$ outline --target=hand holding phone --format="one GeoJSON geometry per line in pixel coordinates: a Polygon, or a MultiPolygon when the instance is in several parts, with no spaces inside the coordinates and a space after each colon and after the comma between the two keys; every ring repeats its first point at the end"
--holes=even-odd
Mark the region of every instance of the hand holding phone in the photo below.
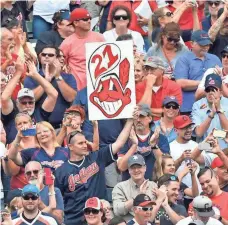
{"type": "Polygon", "coordinates": [[[23,130],[21,131],[23,136],[35,136],[36,134],[36,129],[34,126],[33,128],[29,128],[25,130],[23,130]]]}
{"type": "Polygon", "coordinates": [[[52,172],[50,168],[44,168],[44,174],[45,172],[44,181],[45,185],[48,185],[49,186],[54,184],[54,180],[52,176],[52,172]]]}

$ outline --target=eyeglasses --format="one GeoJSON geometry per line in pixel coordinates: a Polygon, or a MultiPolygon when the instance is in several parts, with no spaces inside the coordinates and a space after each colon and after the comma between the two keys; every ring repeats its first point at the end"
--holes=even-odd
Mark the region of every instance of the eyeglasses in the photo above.
{"type": "Polygon", "coordinates": [[[82,132],[78,131],[74,131],[69,134],[68,142],[66,143],[70,144],[71,141],[74,136],[78,134],[84,134],[82,132]]]}
{"type": "Polygon", "coordinates": [[[218,1],[213,2],[215,1],[210,1],[207,3],[211,6],[215,5],[216,7],[220,5],[220,2],[218,1]]]}
{"type": "Polygon", "coordinates": [[[162,16],[172,17],[173,16],[173,12],[167,12],[162,16]]]}
{"type": "Polygon", "coordinates": [[[205,89],[205,92],[208,93],[218,91],[218,89],[214,87],[209,87],[205,89]]]}
{"type": "Polygon", "coordinates": [[[81,20],[85,22],[89,21],[90,20],[91,20],[90,16],[89,18],[83,18],[75,21],[80,21],[81,20]]]}
{"type": "Polygon", "coordinates": [[[180,39],[179,37],[178,39],[167,36],[166,37],[168,42],[172,42],[177,43],[181,40],[180,39]]]}
{"type": "Polygon", "coordinates": [[[143,211],[152,211],[153,208],[151,207],[143,207],[137,206],[137,208],[143,211]]]}
{"type": "Polygon", "coordinates": [[[222,58],[224,59],[227,58],[228,60],[228,54],[222,54],[222,58]]]}
{"type": "Polygon", "coordinates": [[[40,170],[31,170],[33,171],[28,171],[24,173],[28,176],[31,176],[32,174],[32,173],[36,176],[37,176],[40,170]]]}
{"type": "Polygon", "coordinates": [[[114,20],[121,20],[122,17],[122,20],[128,20],[129,19],[127,15],[116,15],[112,18],[114,18],[114,20]]]}
{"type": "Polygon", "coordinates": [[[91,213],[95,215],[96,215],[101,211],[93,208],[85,208],[84,210],[84,214],[87,215],[91,214],[91,213]]]}
{"type": "Polygon", "coordinates": [[[20,104],[25,105],[30,104],[28,105],[32,105],[36,102],[34,101],[20,101],[20,104]]]}
{"type": "Polygon", "coordinates": [[[41,53],[41,56],[46,57],[46,56],[50,57],[54,57],[56,55],[52,53],[41,53]]]}
{"type": "Polygon", "coordinates": [[[178,105],[168,104],[166,105],[165,106],[166,109],[171,109],[171,108],[175,110],[179,109],[179,106],[178,105]]]}
{"type": "Polygon", "coordinates": [[[40,197],[33,195],[24,195],[26,196],[22,196],[23,199],[27,201],[31,199],[34,201],[38,199],[40,197]]]}

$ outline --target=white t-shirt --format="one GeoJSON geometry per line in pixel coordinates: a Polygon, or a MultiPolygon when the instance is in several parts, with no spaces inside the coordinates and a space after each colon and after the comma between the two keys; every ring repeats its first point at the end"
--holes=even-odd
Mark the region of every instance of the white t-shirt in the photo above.
{"type": "MultiPolygon", "coordinates": [[[[142,36],[139,32],[133,31],[129,29],[128,30],[128,34],[131,34],[133,38],[134,43],[137,47],[137,50],[141,52],[141,53],[145,52],[144,47],[144,41],[142,36]]],[[[103,35],[106,41],[111,42],[117,41],[116,40],[118,36],[115,29],[116,28],[109,30],[103,33],[103,35]]]]}
{"type": "Polygon", "coordinates": [[[66,9],[70,10],[69,9],[70,0],[36,0],[33,5],[33,15],[37,15],[42,17],[43,19],[49,23],[53,24],[53,22],[52,18],[55,12],[58,12],[59,10],[66,9]]]}
{"type": "MultiPolygon", "coordinates": [[[[170,143],[170,155],[173,157],[174,161],[181,157],[182,153],[186,150],[190,150],[193,151],[198,145],[199,144],[191,140],[187,142],[189,143],[184,144],[178,143],[175,139],[174,141],[170,143]]],[[[183,176],[182,182],[188,186],[188,187],[192,187],[192,182],[190,173],[188,173],[184,178],[183,176]]],[[[179,174],[184,168],[186,164],[185,165],[185,161],[184,160],[178,169],[175,174],[178,176],[179,174]]],[[[197,174],[197,171],[196,172],[197,174]]]]}
{"type": "MultiPolygon", "coordinates": [[[[205,89],[205,85],[204,87],[206,78],[209,74],[215,73],[214,70],[214,68],[210,68],[208,69],[207,69],[203,76],[203,77],[198,86],[198,89],[204,90],[205,89]]],[[[223,77],[222,82],[227,84],[228,82],[228,75],[227,75],[223,77]]],[[[221,67],[220,69],[222,69],[221,67]]]]}
{"type": "MultiPolygon", "coordinates": [[[[179,221],[176,225],[187,225],[192,222],[194,223],[194,219],[193,221],[192,217],[189,217],[185,218],[179,221]]],[[[221,222],[215,219],[210,217],[208,221],[205,225],[223,225],[221,222]]]]}

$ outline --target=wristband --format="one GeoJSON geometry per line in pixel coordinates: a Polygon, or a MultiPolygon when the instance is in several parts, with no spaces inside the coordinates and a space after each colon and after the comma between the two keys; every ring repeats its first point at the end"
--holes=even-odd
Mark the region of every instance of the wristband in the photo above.
{"type": "Polygon", "coordinates": [[[20,143],[16,143],[15,141],[14,145],[15,147],[19,147],[20,145],[20,143]]]}
{"type": "Polygon", "coordinates": [[[208,115],[209,118],[212,119],[214,118],[214,116],[208,115]]]}
{"type": "Polygon", "coordinates": [[[57,193],[53,192],[54,193],[49,192],[48,195],[51,196],[55,195],[57,193]]]}

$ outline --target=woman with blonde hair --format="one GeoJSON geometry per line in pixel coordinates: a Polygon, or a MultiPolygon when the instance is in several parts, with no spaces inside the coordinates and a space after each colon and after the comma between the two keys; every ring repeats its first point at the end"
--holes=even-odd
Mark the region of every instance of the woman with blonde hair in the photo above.
{"type": "Polygon", "coordinates": [[[140,82],[144,79],[144,75],[145,76],[143,68],[144,64],[143,60],[144,56],[143,56],[138,55],[134,57],[134,68],[135,82],[136,84],[140,82]]]}
{"type": "Polygon", "coordinates": [[[51,124],[47,122],[43,121],[36,124],[36,131],[32,135],[36,132],[36,137],[40,147],[38,148],[31,147],[24,149],[20,152],[18,152],[18,147],[21,140],[24,136],[22,131],[28,128],[24,126],[19,129],[17,135],[9,152],[9,157],[18,165],[25,165],[31,160],[40,162],[42,166],[50,168],[54,170],[61,166],[63,163],[69,159],[69,149],[62,147],[58,144],[56,136],[55,131],[51,124]]]}

